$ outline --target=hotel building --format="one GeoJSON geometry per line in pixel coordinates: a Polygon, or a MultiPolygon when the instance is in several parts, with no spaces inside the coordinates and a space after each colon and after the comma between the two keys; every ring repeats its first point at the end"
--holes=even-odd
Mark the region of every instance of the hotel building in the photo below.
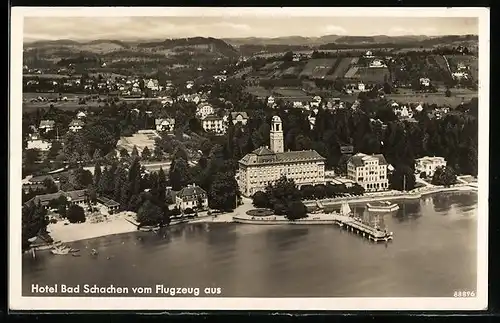
{"type": "Polygon", "coordinates": [[[368,154],[359,153],[352,156],[347,163],[347,178],[354,181],[360,185],[367,191],[379,191],[388,189],[388,183],[387,172],[388,164],[385,158],[382,154],[366,155],[368,154]]]}
{"type": "Polygon", "coordinates": [[[283,176],[294,180],[299,187],[308,184],[313,185],[325,183],[325,158],[320,155],[314,150],[300,151],[290,151],[284,152],[284,144],[282,122],[278,116],[274,116],[272,119],[270,135],[270,147],[261,147],[243,157],[239,162],[239,171],[238,182],[241,193],[246,196],[251,196],[259,191],[264,191],[267,185],[274,182],[283,176]]]}

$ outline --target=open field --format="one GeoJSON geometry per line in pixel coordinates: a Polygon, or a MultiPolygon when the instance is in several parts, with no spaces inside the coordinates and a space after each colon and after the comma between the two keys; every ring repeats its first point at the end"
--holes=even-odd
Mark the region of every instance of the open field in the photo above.
{"type": "Polygon", "coordinates": [[[257,97],[261,98],[265,98],[271,95],[271,92],[262,87],[254,86],[256,87],[248,87],[244,90],[248,93],[257,97]]]}
{"type": "Polygon", "coordinates": [[[306,92],[302,91],[301,89],[289,88],[277,88],[272,91],[272,93],[282,97],[303,97],[308,96],[306,92]]]}
{"type": "Polygon", "coordinates": [[[35,111],[39,109],[48,109],[52,104],[56,108],[67,111],[75,111],[82,108],[87,108],[104,107],[105,103],[101,102],[91,101],[84,105],[79,104],[74,102],[53,102],[27,103],[23,103],[22,108],[23,112],[30,113],[35,111]]]}
{"type": "Polygon", "coordinates": [[[399,93],[386,95],[387,99],[406,104],[413,103],[419,103],[436,104],[439,106],[449,106],[453,108],[457,106],[462,102],[468,102],[473,98],[477,98],[478,94],[476,92],[464,89],[457,90],[453,89],[451,97],[446,97],[443,91],[435,93],[416,93],[410,90],[398,89],[399,93]]]}
{"type": "Polygon", "coordinates": [[[141,153],[144,148],[148,146],[148,149],[153,150],[155,143],[155,139],[159,137],[156,131],[153,130],[149,131],[144,131],[140,133],[133,134],[133,136],[127,137],[121,137],[117,144],[117,149],[125,148],[130,154],[132,151],[134,146],[136,146],[139,153],[141,153]]]}
{"type": "Polygon", "coordinates": [[[46,74],[23,74],[23,78],[30,78],[49,79],[55,79],[74,78],[81,78],[81,75],[79,74],[70,75],[66,74],[54,74],[48,73],[46,74]]]}
{"type": "Polygon", "coordinates": [[[390,79],[390,73],[388,68],[380,68],[358,67],[350,67],[352,68],[346,73],[345,78],[350,79],[350,78],[359,80],[366,83],[376,83],[380,84],[384,82],[388,79],[390,79]],[[355,72],[351,75],[348,73],[355,72]]]}
{"type": "Polygon", "coordinates": [[[300,76],[304,77],[317,78],[323,78],[328,74],[335,64],[337,59],[310,59],[307,63],[300,74],[300,76]]]}
{"type": "Polygon", "coordinates": [[[458,64],[461,63],[469,67],[469,68],[468,72],[473,79],[476,80],[478,79],[478,60],[476,56],[466,55],[447,55],[446,57],[451,68],[452,72],[456,72],[458,70],[457,67],[458,64]]]}
{"type": "Polygon", "coordinates": [[[335,69],[332,74],[328,76],[328,78],[334,80],[338,78],[343,78],[349,69],[349,68],[353,59],[354,58],[347,57],[343,58],[338,62],[337,63],[335,69]]]}
{"type": "MultiPolygon", "coordinates": [[[[27,92],[23,93],[23,100],[29,100],[34,99],[40,97],[51,99],[54,99],[59,97],[59,93],[50,92],[52,93],[44,92],[27,92]]],[[[79,98],[83,98],[92,96],[91,94],[81,93],[69,93],[63,92],[62,94],[61,92],[61,97],[65,97],[69,100],[78,100],[79,98]]],[[[102,95],[101,93],[98,98],[105,99],[109,96],[106,95],[102,95]]]]}

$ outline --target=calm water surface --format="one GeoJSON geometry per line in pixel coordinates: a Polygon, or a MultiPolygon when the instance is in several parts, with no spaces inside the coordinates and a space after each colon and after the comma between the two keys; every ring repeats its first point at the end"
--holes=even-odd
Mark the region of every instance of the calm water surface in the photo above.
{"type": "MultiPolygon", "coordinates": [[[[451,297],[455,290],[475,290],[476,280],[477,193],[441,193],[410,202],[398,202],[400,210],[383,216],[383,222],[394,234],[394,242],[375,244],[331,225],[305,226],[290,225],[270,226],[212,223],[190,224],[168,228],[160,234],[137,232],[75,242],[72,246],[80,249],[81,257],[55,256],[47,252],[39,252],[35,260],[27,254],[23,258],[23,295],[31,296],[31,285],[62,284],[72,285],[125,286],[153,286],[160,283],[167,287],[220,287],[225,297],[399,297],[451,297]],[[96,257],[90,255],[91,247],[100,251],[96,257]]],[[[365,216],[364,205],[351,205],[355,212],[365,216]]],[[[137,296],[130,292],[127,296],[137,296]]],[[[159,296],[154,293],[148,296],[159,296]]]]}

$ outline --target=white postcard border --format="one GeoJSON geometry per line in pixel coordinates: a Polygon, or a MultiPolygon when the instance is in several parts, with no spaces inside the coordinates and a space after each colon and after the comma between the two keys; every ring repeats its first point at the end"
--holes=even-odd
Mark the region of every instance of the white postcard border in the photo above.
{"type": "Polygon", "coordinates": [[[490,29],[489,8],[314,8],[144,8],[109,7],[105,8],[74,7],[70,8],[60,7],[13,7],[11,11],[11,72],[10,76],[9,173],[9,310],[161,310],[165,311],[184,310],[379,310],[479,310],[487,308],[488,292],[488,204],[489,187],[488,183],[489,153],[489,61],[490,29]],[[22,61],[23,39],[23,18],[29,16],[33,17],[50,16],[55,17],[82,16],[220,16],[222,13],[227,16],[252,15],[315,16],[345,16],[360,17],[364,16],[461,17],[479,17],[479,134],[478,153],[479,157],[478,172],[478,204],[477,297],[473,298],[266,298],[160,298],[146,297],[142,298],[130,297],[23,297],[21,273],[22,268],[21,241],[21,180],[22,132],[20,126],[22,122],[22,61]]]}

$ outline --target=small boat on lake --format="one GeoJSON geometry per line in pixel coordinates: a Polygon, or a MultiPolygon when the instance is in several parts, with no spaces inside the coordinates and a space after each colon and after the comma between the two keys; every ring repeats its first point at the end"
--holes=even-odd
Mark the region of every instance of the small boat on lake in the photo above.
{"type": "Polygon", "coordinates": [[[71,252],[71,248],[64,246],[58,246],[51,249],[51,253],[55,255],[66,255],[70,253],[71,252]]]}
{"type": "Polygon", "coordinates": [[[399,210],[399,208],[398,204],[389,202],[390,201],[377,201],[375,202],[367,203],[367,208],[369,212],[391,212],[399,210]]]}

